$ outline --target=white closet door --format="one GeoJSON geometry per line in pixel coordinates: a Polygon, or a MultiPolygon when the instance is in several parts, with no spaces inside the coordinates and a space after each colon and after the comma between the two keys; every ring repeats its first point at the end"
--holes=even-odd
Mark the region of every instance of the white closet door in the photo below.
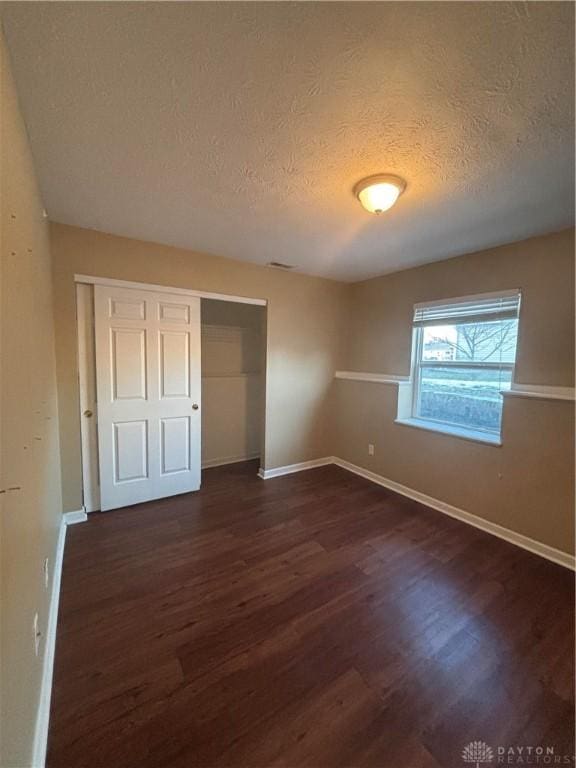
{"type": "Polygon", "coordinates": [[[98,435],[101,495],[101,509],[106,510],[196,490],[200,487],[200,455],[201,433],[200,405],[201,383],[200,350],[200,298],[166,293],[95,285],[94,293],[98,414],[98,435]]]}

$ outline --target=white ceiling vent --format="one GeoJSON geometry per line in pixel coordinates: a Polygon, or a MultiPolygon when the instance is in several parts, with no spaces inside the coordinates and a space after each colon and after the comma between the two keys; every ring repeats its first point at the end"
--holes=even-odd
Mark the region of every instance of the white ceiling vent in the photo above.
{"type": "Polygon", "coordinates": [[[266,263],[268,267],[270,267],[278,269],[286,270],[290,270],[294,268],[294,266],[279,262],[274,261],[266,263]]]}

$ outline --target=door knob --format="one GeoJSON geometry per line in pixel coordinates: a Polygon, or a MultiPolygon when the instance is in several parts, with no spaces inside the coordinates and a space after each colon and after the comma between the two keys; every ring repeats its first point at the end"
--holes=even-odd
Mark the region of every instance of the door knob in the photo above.
{"type": "Polygon", "coordinates": [[[89,418],[93,416],[93,414],[92,410],[88,409],[84,411],[83,414],[85,417],[89,418]]]}
{"type": "Polygon", "coordinates": [[[192,406],[193,411],[194,410],[198,410],[199,407],[198,404],[194,403],[192,406]]]}

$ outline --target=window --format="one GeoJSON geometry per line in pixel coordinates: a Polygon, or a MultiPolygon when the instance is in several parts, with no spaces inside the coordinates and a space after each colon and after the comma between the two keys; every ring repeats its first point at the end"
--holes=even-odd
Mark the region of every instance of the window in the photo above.
{"type": "Polygon", "coordinates": [[[497,443],[500,438],[502,407],[501,391],[511,387],[516,353],[520,292],[514,291],[416,305],[414,309],[413,378],[410,421],[414,425],[497,443]]]}

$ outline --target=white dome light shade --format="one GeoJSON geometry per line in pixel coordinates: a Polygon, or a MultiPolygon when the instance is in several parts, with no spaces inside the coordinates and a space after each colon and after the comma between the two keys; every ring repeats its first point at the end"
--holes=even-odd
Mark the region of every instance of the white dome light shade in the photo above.
{"type": "Polygon", "coordinates": [[[399,177],[387,174],[381,174],[366,178],[357,183],[354,189],[354,193],[358,198],[363,207],[371,213],[379,214],[391,208],[404,190],[406,186],[406,182],[399,177]]]}

